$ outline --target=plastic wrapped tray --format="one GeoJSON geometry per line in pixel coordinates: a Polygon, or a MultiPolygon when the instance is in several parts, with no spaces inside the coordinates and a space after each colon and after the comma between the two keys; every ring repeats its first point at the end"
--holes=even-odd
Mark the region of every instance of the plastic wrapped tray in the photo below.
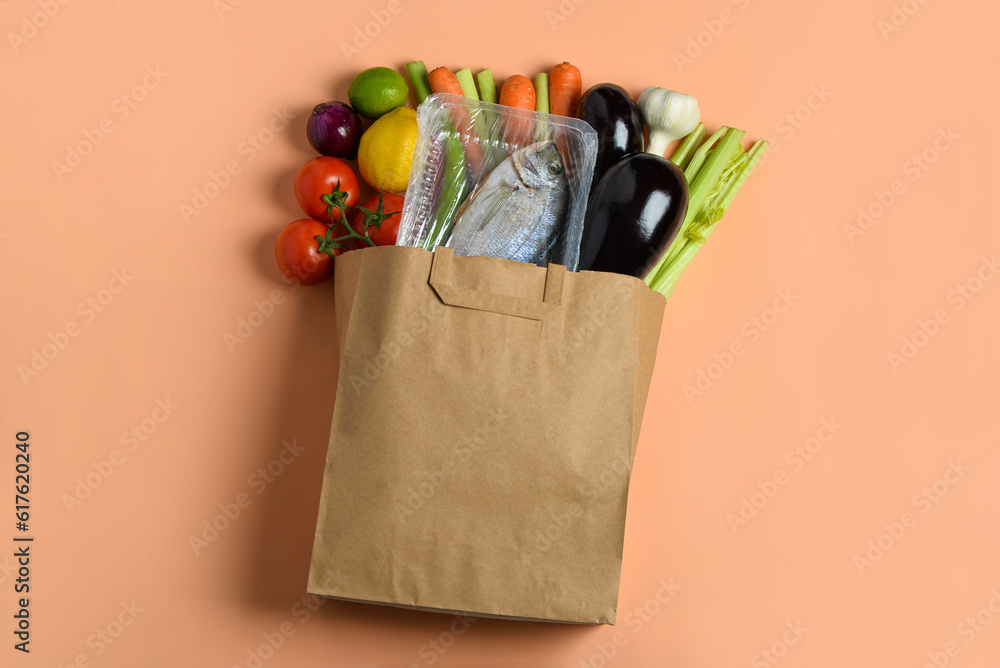
{"type": "Polygon", "coordinates": [[[565,216],[555,244],[540,264],[552,262],[564,265],[573,272],[577,269],[586,207],[597,151],[597,133],[586,123],[577,119],[522,110],[445,94],[434,94],[417,107],[418,137],[396,245],[421,247],[432,251],[437,245],[448,245],[459,207],[481,182],[512,153],[535,142],[553,141],[564,165],[568,189],[565,216]]]}

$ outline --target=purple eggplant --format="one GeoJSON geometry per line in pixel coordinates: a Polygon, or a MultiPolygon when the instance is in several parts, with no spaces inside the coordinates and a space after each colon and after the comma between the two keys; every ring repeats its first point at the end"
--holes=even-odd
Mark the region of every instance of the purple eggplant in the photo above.
{"type": "Polygon", "coordinates": [[[637,153],[623,159],[608,170],[590,196],[585,218],[580,254],[580,269],[620,273],[644,278],[666,251],[683,222],[688,202],[688,187],[683,173],[670,161],[651,154],[637,153]]]}
{"type": "Polygon", "coordinates": [[[641,114],[636,103],[622,87],[612,84],[599,84],[593,86],[584,93],[577,106],[576,116],[586,122],[594,128],[598,137],[598,148],[591,189],[592,193],[603,175],[615,164],[626,156],[643,151],[645,136],[641,114]]]}

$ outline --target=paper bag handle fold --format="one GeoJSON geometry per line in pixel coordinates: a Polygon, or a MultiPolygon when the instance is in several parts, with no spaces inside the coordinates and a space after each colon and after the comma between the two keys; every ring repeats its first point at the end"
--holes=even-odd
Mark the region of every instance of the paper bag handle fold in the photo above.
{"type": "Polygon", "coordinates": [[[541,320],[561,304],[565,267],[557,264],[548,264],[543,298],[541,301],[482,291],[452,285],[452,267],[454,256],[452,248],[438,246],[433,253],[429,282],[442,301],[447,305],[490,312],[535,320],[541,320]]]}

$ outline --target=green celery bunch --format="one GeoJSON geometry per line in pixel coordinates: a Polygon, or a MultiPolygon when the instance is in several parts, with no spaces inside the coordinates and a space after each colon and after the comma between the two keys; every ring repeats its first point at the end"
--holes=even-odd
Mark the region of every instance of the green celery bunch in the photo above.
{"type": "Polygon", "coordinates": [[[755,142],[749,151],[744,150],[741,143],[746,133],[742,130],[724,126],[706,140],[705,123],[700,123],[679,145],[670,159],[683,171],[688,184],[689,200],[684,220],[675,238],[655,267],[648,273],[644,280],[649,287],[669,298],[680,275],[728,209],[740,188],[768,149],[768,141],[761,139],[755,142]]]}

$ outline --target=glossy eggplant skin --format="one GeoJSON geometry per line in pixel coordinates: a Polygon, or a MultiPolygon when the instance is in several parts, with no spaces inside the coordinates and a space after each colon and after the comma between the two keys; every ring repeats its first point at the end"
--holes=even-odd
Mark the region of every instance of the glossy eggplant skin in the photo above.
{"type": "Polygon", "coordinates": [[[578,103],[576,115],[594,128],[598,137],[598,149],[592,182],[591,193],[609,168],[626,156],[643,151],[645,142],[645,133],[641,115],[636,103],[624,89],[617,85],[605,83],[593,86],[585,92],[578,103]]]}
{"type": "Polygon", "coordinates": [[[581,247],[579,269],[620,273],[644,278],[666,251],[682,224],[688,203],[688,188],[683,173],[670,161],[652,154],[638,153],[625,158],[609,169],[590,196],[586,213],[581,247]]]}

